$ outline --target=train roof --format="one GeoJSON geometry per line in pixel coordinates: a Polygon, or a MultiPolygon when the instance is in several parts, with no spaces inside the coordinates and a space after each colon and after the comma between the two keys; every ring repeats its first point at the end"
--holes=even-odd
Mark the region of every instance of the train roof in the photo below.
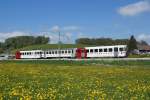
{"type": "Polygon", "coordinates": [[[86,48],[98,48],[96,47],[101,48],[106,48],[119,47],[127,47],[127,45],[112,45],[110,46],[97,46],[85,47],[86,48]]]}
{"type": "Polygon", "coordinates": [[[23,51],[19,51],[22,52],[41,52],[43,50],[21,50],[23,51]]]}
{"type": "MultiPolygon", "coordinates": [[[[44,50],[23,50],[19,52],[37,52],[46,51],[55,50],[59,50],[57,49],[48,49],[44,50]]],[[[72,50],[76,48],[62,48],[64,49],[59,49],[62,50],[72,50]]]]}

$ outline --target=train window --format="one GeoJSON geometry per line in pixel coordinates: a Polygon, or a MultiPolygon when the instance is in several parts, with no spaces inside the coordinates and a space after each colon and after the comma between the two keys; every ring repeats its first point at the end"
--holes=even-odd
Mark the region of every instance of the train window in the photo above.
{"type": "Polygon", "coordinates": [[[98,52],[98,49],[93,50],[96,52],[98,52]]]}
{"type": "Polygon", "coordinates": [[[119,48],[119,51],[123,51],[123,48],[119,48]]]}
{"type": "Polygon", "coordinates": [[[67,50],[65,50],[65,53],[67,53],[67,50]]]}
{"type": "Polygon", "coordinates": [[[55,51],[55,54],[57,54],[57,51],[55,51]]]}
{"type": "Polygon", "coordinates": [[[104,52],[107,52],[107,48],[106,49],[105,47],[104,52]]]}
{"type": "Polygon", "coordinates": [[[112,52],[112,48],[109,48],[109,52],[112,52]]]}
{"type": "Polygon", "coordinates": [[[69,53],[71,53],[70,49],[68,52],[69,53]]]}
{"type": "Polygon", "coordinates": [[[52,51],[52,54],[54,54],[54,51],[52,51]]]}
{"type": "Polygon", "coordinates": [[[103,52],[103,50],[101,49],[99,49],[99,52],[103,52]]]}
{"type": "Polygon", "coordinates": [[[58,53],[61,54],[61,51],[59,49],[58,53]]]}
{"type": "Polygon", "coordinates": [[[90,49],[90,53],[93,53],[93,49],[90,49]]]}
{"type": "Polygon", "coordinates": [[[62,51],[62,55],[64,52],[65,51],[62,51]]]}
{"type": "Polygon", "coordinates": [[[114,52],[118,52],[118,48],[116,46],[114,49],[114,52]]]}

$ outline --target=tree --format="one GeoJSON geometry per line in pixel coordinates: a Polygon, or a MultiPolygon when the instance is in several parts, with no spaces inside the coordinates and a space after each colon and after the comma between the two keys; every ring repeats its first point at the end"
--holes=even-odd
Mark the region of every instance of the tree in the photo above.
{"type": "Polygon", "coordinates": [[[127,45],[129,40],[127,39],[119,39],[105,38],[91,38],[93,39],[89,38],[80,38],[76,40],[76,44],[80,44],[91,45],[100,45],[98,46],[103,45],[127,45]]]}
{"type": "Polygon", "coordinates": [[[40,36],[36,37],[32,36],[16,36],[18,37],[13,37],[6,39],[4,45],[6,50],[10,49],[9,50],[20,48],[31,45],[40,44],[47,44],[49,42],[49,38],[48,37],[40,36]]]}
{"type": "Polygon", "coordinates": [[[128,53],[132,53],[136,48],[137,50],[137,42],[133,35],[132,35],[129,41],[127,46],[128,48],[128,53]]]}
{"type": "Polygon", "coordinates": [[[148,43],[146,41],[142,40],[141,40],[140,44],[143,45],[148,45],[148,43]]]}
{"type": "Polygon", "coordinates": [[[41,36],[39,36],[35,38],[35,44],[45,44],[49,42],[49,38],[47,37],[41,36]]]}
{"type": "Polygon", "coordinates": [[[4,46],[3,47],[4,43],[0,42],[0,54],[4,52],[3,48],[4,46]]]}

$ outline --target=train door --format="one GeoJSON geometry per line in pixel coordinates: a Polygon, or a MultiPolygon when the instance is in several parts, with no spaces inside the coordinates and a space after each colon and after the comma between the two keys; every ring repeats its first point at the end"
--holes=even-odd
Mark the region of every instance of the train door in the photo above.
{"type": "Polygon", "coordinates": [[[21,54],[18,50],[15,55],[16,59],[21,59],[21,54]]]}
{"type": "Polygon", "coordinates": [[[42,52],[38,52],[38,58],[42,58],[43,56],[42,57],[42,52]]]}
{"type": "Polygon", "coordinates": [[[82,58],[86,58],[87,57],[87,53],[85,48],[78,48],[76,51],[76,58],[81,59],[82,58]]]}
{"type": "Polygon", "coordinates": [[[46,53],[49,51],[45,52],[47,51],[43,51],[43,58],[46,58],[46,53]]]}
{"type": "Polygon", "coordinates": [[[119,52],[118,47],[114,47],[114,57],[119,57],[119,53],[118,50],[119,52]]]}
{"type": "Polygon", "coordinates": [[[46,52],[44,51],[40,51],[40,58],[46,58],[46,52]]]}

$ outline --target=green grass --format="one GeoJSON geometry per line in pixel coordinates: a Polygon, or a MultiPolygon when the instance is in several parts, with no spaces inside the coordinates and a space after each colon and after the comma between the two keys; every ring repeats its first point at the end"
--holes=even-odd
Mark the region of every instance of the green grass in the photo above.
{"type": "Polygon", "coordinates": [[[98,100],[96,99],[104,100],[109,100],[113,99],[118,100],[123,99],[144,100],[149,100],[150,98],[150,62],[148,61],[104,61],[57,61],[0,61],[0,100],[6,100],[11,99],[18,100],[22,99],[27,100],[35,100],[40,99],[55,100],[77,100],[77,99],[81,100],[85,99],[86,100],[98,100]]]}
{"type": "Polygon", "coordinates": [[[58,61],[60,60],[15,60],[17,61],[13,60],[15,61],[11,60],[10,61],[8,60],[4,61],[1,62],[5,63],[9,63],[24,64],[38,64],[36,65],[40,64],[40,65],[42,64],[47,65],[60,66],[58,65],[64,66],[68,66],[66,65],[71,66],[84,66],[99,65],[106,65],[104,66],[108,65],[121,66],[145,66],[145,67],[150,65],[150,61],[144,61],[140,60],[136,61],[130,61],[114,60],[109,60],[111,61],[107,60],[93,60],[89,61],[91,60],[87,61],[89,60],[76,61],[70,60],[71,61],[63,60],[58,61]]]}
{"type": "Polygon", "coordinates": [[[127,57],[130,58],[150,58],[150,54],[141,54],[137,55],[135,54],[131,54],[127,57]]]}

